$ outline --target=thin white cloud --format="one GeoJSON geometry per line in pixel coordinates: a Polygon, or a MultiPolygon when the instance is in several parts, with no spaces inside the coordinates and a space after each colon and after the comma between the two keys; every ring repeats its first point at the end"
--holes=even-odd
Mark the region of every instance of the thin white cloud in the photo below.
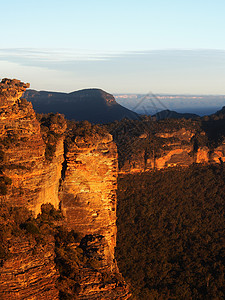
{"type": "Polygon", "coordinates": [[[30,67],[31,75],[35,70],[35,77],[32,77],[34,85],[40,87],[46,87],[47,83],[51,81],[52,83],[49,89],[58,90],[73,90],[86,87],[99,87],[111,92],[127,92],[136,93],[140,92],[145,93],[151,90],[155,92],[176,93],[206,93],[225,94],[224,84],[225,80],[225,50],[218,50],[202,49],[196,50],[187,49],[183,50],[175,49],[143,51],[131,51],[123,52],[109,51],[105,52],[84,50],[62,49],[8,48],[10,49],[0,49],[0,77],[6,77],[7,69],[7,63],[15,66],[20,76],[19,79],[23,78],[24,68],[28,75],[30,67]],[[61,75],[61,83],[54,88],[54,72],[61,75]],[[51,71],[51,78],[44,77],[42,74],[47,74],[47,70],[51,71]],[[3,62],[5,71],[3,69],[3,62]]]}
{"type": "Polygon", "coordinates": [[[43,49],[21,48],[10,48],[8,49],[0,49],[0,60],[6,60],[19,59],[24,60],[24,59],[33,61],[37,60],[41,62],[54,62],[77,61],[97,61],[106,60],[119,55],[122,53],[110,52],[104,53],[97,51],[80,50],[66,49],[43,49]]]}

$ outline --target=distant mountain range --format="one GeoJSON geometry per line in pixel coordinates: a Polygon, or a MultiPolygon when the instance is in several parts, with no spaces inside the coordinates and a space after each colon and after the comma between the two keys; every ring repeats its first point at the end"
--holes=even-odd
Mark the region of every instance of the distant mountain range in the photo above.
{"type": "Polygon", "coordinates": [[[120,120],[124,118],[133,119],[138,119],[138,114],[124,107],[116,102],[114,96],[100,89],[83,89],[85,90],[76,91],[71,93],[67,93],[51,92],[43,91],[27,90],[24,94],[24,98],[33,103],[34,110],[38,113],[48,113],[52,112],[54,113],[58,112],[65,115],[66,118],[71,120],[72,119],[79,121],[83,120],[87,120],[93,123],[105,123],[112,122],[116,120],[120,120]]]}
{"type": "MultiPolygon", "coordinates": [[[[114,96],[100,89],[86,89],[77,91],[69,93],[51,92],[45,91],[27,90],[24,95],[25,98],[32,103],[34,108],[37,113],[49,113],[51,112],[64,114],[67,119],[80,121],[87,120],[92,123],[109,123],[116,120],[120,121],[124,118],[133,119],[139,119],[138,109],[144,104],[146,109],[142,114],[152,115],[157,120],[161,120],[170,118],[179,119],[183,118],[187,119],[200,117],[196,113],[182,112],[178,110],[163,109],[168,101],[172,102],[176,105],[181,105],[181,102],[184,106],[186,101],[187,108],[182,110],[187,111],[191,101],[197,101],[203,105],[203,99],[209,101],[209,96],[180,96],[182,99],[177,96],[171,96],[168,98],[165,96],[157,97],[152,95],[141,98],[135,97],[135,95],[130,95],[130,98],[126,95],[116,96],[117,101],[123,99],[123,103],[126,107],[116,102],[114,96]],[[155,114],[152,109],[153,102],[152,97],[163,108],[154,107],[159,110],[155,114]],[[129,109],[132,105],[128,105],[129,103],[134,105],[136,102],[136,107],[133,106],[133,111],[129,109]]],[[[214,113],[215,115],[225,114],[225,106],[220,110],[212,112],[209,111],[207,115],[214,113]]],[[[223,103],[225,97],[220,95],[218,103],[223,103]]],[[[197,107],[197,112],[199,108],[197,107]]]]}
{"type": "Polygon", "coordinates": [[[215,115],[225,115],[225,106],[223,106],[222,109],[216,112],[215,115]]]}
{"type": "Polygon", "coordinates": [[[192,113],[201,116],[213,114],[225,105],[225,95],[196,95],[162,94],[156,94],[157,95],[150,93],[146,94],[116,94],[115,98],[118,103],[131,110],[137,113],[142,114],[152,115],[157,113],[163,110],[175,111],[179,113],[192,113]]]}
{"type": "Polygon", "coordinates": [[[178,113],[174,111],[166,110],[162,110],[164,111],[159,112],[152,116],[156,118],[156,120],[171,119],[171,118],[175,119],[179,119],[183,118],[188,119],[194,119],[199,117],[198,115],[189,113],[178,113]]]}

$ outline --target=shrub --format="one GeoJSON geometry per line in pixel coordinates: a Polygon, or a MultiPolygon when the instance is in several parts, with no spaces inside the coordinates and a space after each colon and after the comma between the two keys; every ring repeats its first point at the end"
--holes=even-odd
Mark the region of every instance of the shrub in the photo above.
{"type": "Polygon", "coordinates": [[[0,149],[0,163],[3,163],[5,159],[5,155],[4,151],[0,149]]]}
{"type": "Polygon", "coordinates": [[[12,184],[12,180],[9,177],[5,176],[1,176],[0,179],[0,195],[6,195],[8,191],[8,186],[12,184]]]}
{"type": "Polygon", "coordinates": [[[45,154],[45,158],[50,161],[52,161],[53,157],[55,153],[56,148],[56,144],[52,144],[48,143],[46,145],[45,154]]]}
{"type": "Polygon", "coordinates": [[[37,118],[41,124],[41,129],[42,137],[46,145],[45,156],[47,161],[52,161],[52,159],[55,153],[56,149],[56,145],[58,141],[61,136],[61,134],[63,134],[66,123],[64,116],[58,113],[56,114],[51,113],[47,114],[37,114],[37,118]]]}
{"type": "Polygon", "coordinates": [[[37,225],[34,220],[30,220],[26,222],[21,224],[22,225],[20,225],[22,229],[24,229],[29,233],[33,235],[36,235],[40,233],[40,231],[37,225]]]}

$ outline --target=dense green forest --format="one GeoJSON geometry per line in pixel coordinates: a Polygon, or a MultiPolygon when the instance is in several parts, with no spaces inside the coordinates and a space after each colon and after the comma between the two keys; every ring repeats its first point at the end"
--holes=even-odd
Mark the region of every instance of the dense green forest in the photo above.
{"type": "Polygon", "coordinates": [[[135,299],[180,299],[225,299],[225,217],[225,189],[224,185],[225,177],[225,165],[206,166],[194,165],[188,168],[174,168],[135,175],[127,175],[119,177],[118,188],[118,218],[117,222],[118,230],[116,256],[120,270],[131,287],[135,299]]]}

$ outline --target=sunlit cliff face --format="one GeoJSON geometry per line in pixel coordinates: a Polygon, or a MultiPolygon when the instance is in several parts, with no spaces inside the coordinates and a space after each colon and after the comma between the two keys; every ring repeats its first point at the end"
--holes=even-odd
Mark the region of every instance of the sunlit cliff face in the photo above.
{"type": "MultiPolygon", "coordinates": [[[[63,159],[63,133],[65,130],[65,125],[60,129],[58,125],[61,136],[57,142],[55,154],[51,163],[46,159],[46,145],[42,137],[41,128],[31,104],[21,97],[24,92],[29,85],[16,80],[3,79],[0,85],[0,126],[1,150],[4,155],[1,161],[3,175],[11,178],[12,184],[8,189],[8,193],[4,196],[4,200],[12,205],[20,206],[25,205],[33,211],[36,216],[40,212],[40,208],[43,203],[50,202],[57,208],[59,204],[58,193],[59,180],[61,176],[61,171],[63,159]]],[[[57,127],[54,131],[57,132],[57,127]]]]}
{"type": "MultiPolygon", "coordinates": [[[[0,115],[1,141],[0,164],[1,176],[7,184],[5,193],[0,196],[0,200],[12,207],[18,206],[30,209],[35,217],[41,210],[41,204],[50,203],[57,209],[60,205],[65,217],[64,225],[68,230],[72,229],[79,235],[81,248],[90,261],[93,255],[97,256],[98,265],[94,267],[88,264],[80,265],[79,292],[78,299],[128,299],[130,295],[129,291],[118,269],[114,256],[114,250],[116,243],[116,199],[117,177],[118,172],[117,149],[109,133],[96,133],[92,138],[75,135],[69,144],[65,138],[66,122],[60,115],[39,116],[40,123],[37,119],[31,104],[21,97],[22,93],[27,86],[17,81],[5,80],[0,84],[3,88],[0,97],[0,115]]],[[[34,256],[32,247],[36,247],[35,243],[26,247],[27,253],[23,248],[19,251],[19,242],[9,251],[14,251],[15,260],[7,260],[1,271],[3,275],[0,279],[0,298],[7,299],[7,294],[22,300],[25,295],[31,295],[29,299],[43,298],[59,299],[55,286],[58,276],[54,262],[54,239],[52,235],[51,245],[38,249],[40,255],[34,256]],[[37,284],[33,286],[31,278],[35,279],[37,284]],[[50,284],[45,283],[51,277],[50,284]],[[23,277],[19,276],[23,271],[23,277]]]]}
{"type": "Polygon", "coordinates": [[[62,203],[62,209],[67,219],[68,225],[79,230],[80,232],[92,234],[100,234],[104,235],[108,242],[111,252],[114,253],[114,248],[116,244],[116,199],[117,177],[118,170],[117,155],[117,149],[115,144],[112,140],[112,135],[106,134],[100,137],[97,136],[93,139],[84,139],[77,137],[74,142],[67,146],[68,151],[65,154],[67,165],[65,173],[65,178],[62,185],[62,190],[60,198],[62,203]]]}
{"type": "MultiPolygon", "coordinates": [[[[196,130],[195,123],[191,124],[192,129],[188,129],[180,122],[178,128],[161,126],[161,130],[156,130],[151,140],[148,132],[142,131],[135,135],[127,129],[116,136],[115,141],[103,126],[97,126],[86,123],[73,122],[74,127],[66,129],[66,122],[60,114],[51,114],[47,116],[36,116],[31,104],[21,97],[28,85],[15,80],[4,79],[0,84],[0,192],[0,201],[12,207],[18,206],[30,209],[35,217],[40,212],[42,203],[50,203],[56,208],[60,207],[65,217],[64,224],[68,230],[73,229],[79,236],[80,247],[87,257],[97,256],[98,266],[80,266],[82,275],[79,279],[80,291],[77,299],[128,299],[130,295],[126,284],[120,275],[114,255],[117,229],[116,224],[116,212],[117,200],[116,193],[118,172],[125,173],[140,172],[176,166],[187,166],[193,163],[218,163],[225,162],[225,143],[223,142],[211,149],[204,143],[196,145],[195,139],[203,139],[207,137],[200,127],[196,130]],[[121,153],[125,156],[118,171],[118,150],[121,158],[121,153]]],[[[57,279],[54,263],[54,236],[48,254],[43,250],[37,258],[32,253],[32,245],[20,251],[20,242],[11,249],[25,260],[16,260],[4,265],[4,272],[8,277],[0,282],[0,292],[2,287],[9,286],[8,295],[16,295],[22,281],[25,296],[32,283],[27,278],[32,271],[36,279],[43,276],[44,285],[47,277],[38,274],[52,274],[52,281],[57,279]],[[46,266],[50,265],[47,273],[45,271],[46,266]],[[21,280],[21,272],[26,275],[21,280]],[[27,258],[28,264],[23,263],[27,258]],[[29,249],[29,256],[25,253],[29,249]],[[17,270],[16,276],[13,267],[17,270]],[[36,259],[36,264],[32,263],[36,259]],[[14,280],[12,285],[12,276],[14,280]]],[[[32,291],[34,295],[40,295],[38,283],[32,291]]],[[[51,288],[57,300],[57,293],[54,282],[51,282],[51,288]]],[[[44,292],[43,299],[48,296],[44,292]]],[[[71,248],[79,246],[72,244],[71,248]]]]}

